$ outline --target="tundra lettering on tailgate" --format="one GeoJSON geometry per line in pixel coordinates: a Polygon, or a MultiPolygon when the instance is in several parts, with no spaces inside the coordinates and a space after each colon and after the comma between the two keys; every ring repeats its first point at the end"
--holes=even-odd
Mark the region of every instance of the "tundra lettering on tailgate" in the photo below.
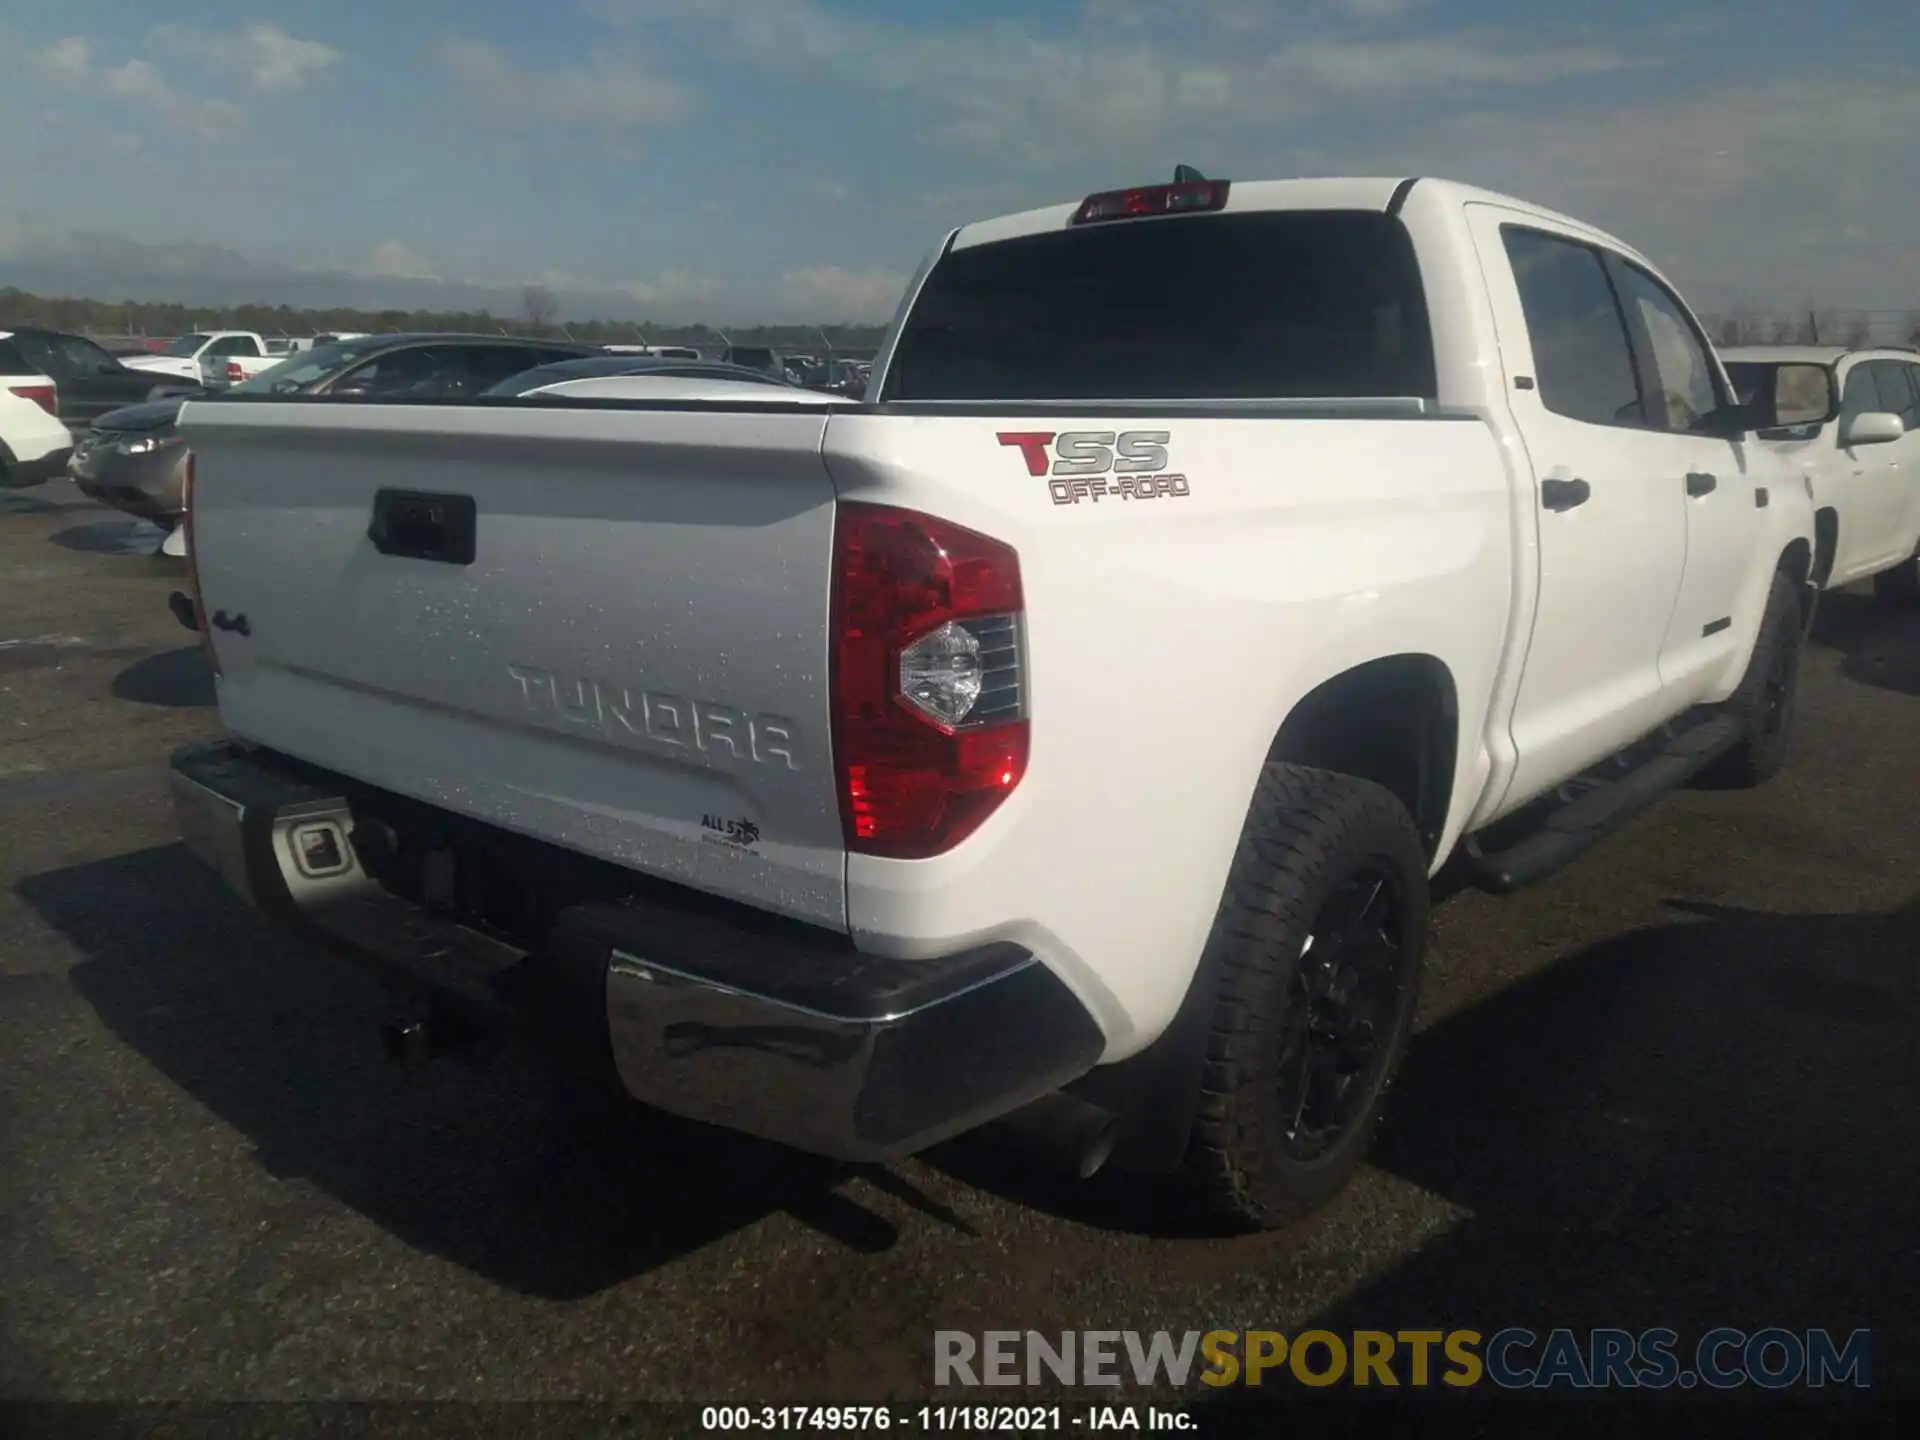
{"type": "Polygon", "coordinates": [[[1162,497],[1184,497],[1190,493],[1186,475],[1168,472],[1170,431],[1137,430],[1124,432],[1102,431],[1066,432],[998,432],[1000,446],[1020,449],[1030,476],[1050,476],[1049,487],[1053,503],[1061,505],[1112,498],[1127,500],[1150,500],[1162,497]]]}
{"type": "Polygon", "coordinates": [[[507,673],[518,684],[525,710],[543,720],[597,730],[610,739],[647,742],[661,747],[693,749],[725,761],[777,764],[796,770],[799,747],[794,722],[778,716],[753,715],[720,703],[631,688],[586,677],[565,677],[534,667],[510,664],[507,673]]]}

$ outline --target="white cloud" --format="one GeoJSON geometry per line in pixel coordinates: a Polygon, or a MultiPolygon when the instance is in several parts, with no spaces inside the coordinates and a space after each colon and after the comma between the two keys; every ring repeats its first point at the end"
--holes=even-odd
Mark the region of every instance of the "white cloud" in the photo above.
{"type": "MultiPolygon", "coordinates": [[[[1895,81],[1804,73],[1791,79],[1751,83],[1627,107],[1590,104],[1536,115],[1522,128],[1497,112],[1454,116],[1395,148],[1401,168],[1484,184],[1570,213],[1613,231],[1671,272],[1693,302],[1711,309],[1741,295],[1765,296],[1782,309],[1801,304],[1904,306],[1911,302],[1909,277],[1920,256],[1920,230],[1920,155],[1906,138],[1920,131],[1920,91],[1895,81]]],[[[1358,148],[1339,158],[1357,169],[1378,163],[1378,157],[1358,148]]]]}
{"type": "Polygon", "coordinates": [[[240,117],[237,107],[223,100],[197,98],[173,86],[151,61],[135,57],[113,67],[97,66],[90,41],[78,36],[62,38],[41,52],[37,58],[41,70],[63,86],[105,96],[152,112],[171,125],[204,138],[215,138],[229,131],[240,117]]]}
{"type": "Polygon", "coordinates": [[[1353,18],[1364,21],[1381,21],[1403,18],[1427,0],[1336,0],[1336,8],[1353,18]]]}
{"type": "Polygon", "coordinates": [[[180,25],[161,25],[153,31],[154,42],[177,53],[199,59],[215,69],[244,78],[253,89],[264,94],[297,92],[330,75],[343,57],[339,50],[320,41],[298,38],[274,25],[254,22],[231,31],[207,31],[180,25]]]}
{"type": "MultiPolygon", "coordinates": [[[[585,0],[587,11],[611,25],[679,24],[721,58],[837,86],[893,95],[925,112],[931,133],[954,146],[1031,167],[1138,156],[1143,145],[1260,129],[1284,118],[1350,112],[1356,105],[1442,99],[1539,86],[1654,63],[1628,51],[1598,44],[1554,45],[1486,29],[1401,39],[1341,38],[1319,27],[1277,23],[1303,9],[1259,0],[1167,0],[1152,8],[1137,0],[1092,0],[1076,28],[1064,32],[1005,22],[941,28],[867,19],[813,0],[585,0]]],[[[1305,8],[1311,13],[1387,19],[1388,0],[1347,0],[1305,8]]]]}
{"type": "Polygon", "coordinates": [[[909,278],[905,273],[884,267],[853,269],[824,264],[791,271],[783,275],[773,288],[784,306],[794,314],[823,322],[877,322],[889,319],[897,307],[909,278]]]}
{"type": "Polygon", "coordinates": [[[38,59],[40,66],[51,75],[67,81],[84,81],[90,73],[92,61],[91,44],[85,37],[71,36],[57,41],[42,52],[38,59]]]}
{"type": "Polygon", "coordinates": [[[433,266],[416,251],[401,241],[390,238],[375,247],[363,268],[367,275],[396,278],[432,280],[438,278],[433,266]]]}
{"type": "Polygon", "coordinates": [[[692,90],[631,60],[597,56],[589,65],[544,72],[521,70],[497,47],[474,39],[448,38],[436,45],[435,58],[495,114],[503,118],[534,117],[562,123],[647,128],[668,124],[688,113],[695,101],[692,90]]]}

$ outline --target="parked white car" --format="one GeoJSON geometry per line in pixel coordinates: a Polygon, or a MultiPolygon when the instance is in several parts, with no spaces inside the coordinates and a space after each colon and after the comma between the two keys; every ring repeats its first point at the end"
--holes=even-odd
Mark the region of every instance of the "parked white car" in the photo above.
{"type": "Polygon", "coordinates": [[[159,354],[125,358],[128,368],[215,386],[237,383],[277,363],[285,356],[272,354],[264,337],[252,331],[219,330],[181,335],[159,354]]]}
{"type": "Polygon", "coordinates": [[[0,330],[0,488],[24,488],[39,485],[64,473],[73,449],[72,435],[60,418],[57,385],[14,347],[11,332],[0,330]]]}
{"type": "Polygon", "coordinates": [[[1830,371],[1841,403],[1832,420],[1775,433],[1779,448],[1804,471],[1813,488],[1819,539],[1815,572],[1825,587],[1837,587],[1872,578],[1878,594],[1920,600],[1920,352],[1903,349],[1842,349],[1834,346],[1729,347],[1720,352],[1735,388],[1747,396],[1768,388],[1778,392],[1783,419],[1794,418],[1793,404],[1807,398],[1817,409],[1819,386],[1811,398],[1791,394],[1793,378],[1814,364],[1830,371]],[[1782,367],[1786,367],[1787,390],[1780,391],[1782,367]]]}
{"type": "Polygon", "coordinates": [[[187,844],[268,914],[327,937],[421,998],[388,1033],[397,1050],[449,1043],[463,1024],[505,1028],[656,1106],[835,1157],[883,1161],[990,1122],[1077,1168],[1183,1169],[1206,1205],[1245,1224],[1272,1225],[1332,1196],[1359,1165],[1414,1016],[1433,879],[1444,870],[1498,893],[1537,881],[1696,773],[1757,785],[1784,763],[1812,593],[1813,505],[1793,466],[1752,434],[1778,417],[1737,401],[1694,316],[1648,260],[1600,230],[1525,202],[1437,180],[1214,181],[1191,176],[959,228],[919,271],[861,402],[765,392],[664,399],[619,378],[467,406],[190,400],[182,417],[201,473],[190,508],[193,620],[213,662],[228,740],[175,755],[172,793],[187,844]]]}

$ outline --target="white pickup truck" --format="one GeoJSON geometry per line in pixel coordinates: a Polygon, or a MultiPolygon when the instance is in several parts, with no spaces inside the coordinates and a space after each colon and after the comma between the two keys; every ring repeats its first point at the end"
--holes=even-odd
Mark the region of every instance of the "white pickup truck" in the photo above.
{"type": "Polygon", "coordinates": [[[159,354],[126,358],[126,367],[212,386],[225,386],[246,380],[284,359],[286,354],[274,354],[267,340],[257,332],[221,330],[181,335],[159,354]]]}
{"type": "Polygon", "coordinates": [[[1410,1027],[1434,882],[1507,891],[1543,877],[1645,805],[1709,767],[1730,785],[1762,782],[1782,763],[1812,605],[1813,515],[1805,481],[1749,434],[1775,420],[1763,403],[1739,405],[1692,315],[1645,258],[1592,227],[1518,201],[1433,179],[1185,180],[969,225],[949,235],[910,286],[863,400],[646,398],[646,381],[597,380],[595,396],[380,406],[242,396],[190,401],[192,594],[177,609],[204,637],[230,739],[175,755],[172,793],[188,844],[260,908],[386,974],[409,1003],[388,1035],[403,1050],[506,1029],[662,1108],[835,1157],[884,1161],[989,1123],[1074,1164],[1180,1172],[1224,1216],[1270,1226],[1330,1197],[1359,1164],[1410,1027]]]}

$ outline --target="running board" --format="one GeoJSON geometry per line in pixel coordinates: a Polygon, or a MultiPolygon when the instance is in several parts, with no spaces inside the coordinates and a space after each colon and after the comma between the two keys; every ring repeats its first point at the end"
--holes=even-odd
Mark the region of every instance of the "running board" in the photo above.
{"type": "Polygon", "coordinates": [[[1496,894],[1508,894],[1531,885],[1553,874],[1633,817],[1685,783],[1735,745],[1744,733],[1738,720],[1724,715],[1713,715],[1680,728],[1674,726],[1560,788],[1559,793],[1521,813],[1541,817],[1504,845],[1493,840],[1514,833],[1514,821],[1505,821],[1465,840],[1463,848],[1467,878],[1474,887],[1496,894]]]}

